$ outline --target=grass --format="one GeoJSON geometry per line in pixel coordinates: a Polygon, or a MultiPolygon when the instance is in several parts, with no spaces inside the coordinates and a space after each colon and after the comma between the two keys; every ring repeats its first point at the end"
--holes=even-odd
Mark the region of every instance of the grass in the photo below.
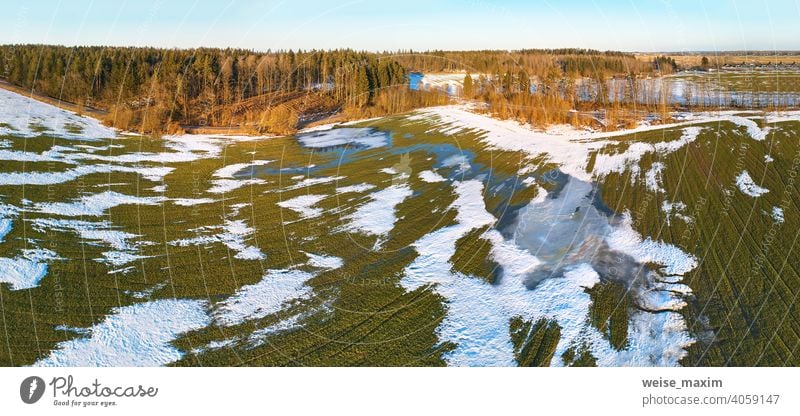
{"type": "Polygon", "coordinates": [[[632,301],[627,289],[622,283],[618,282],[609,281],[597,284],[589,290],[592,301],[590,312],[591,322],[600,332],[604,334],[614,348],[621,351],[627,344],[627,340],[629,316],[628,311],[632,301]]]}
{"type": "Polygon", "coordinates": [[[491,259],[491,242],[482,236],[491,228],[487,226],[482,228],[474,229],[456,241],[456,251],[450,260],[453,272],[459,272],[465,275],[477,277],[482,279],[490,284],[494,284],[500,272],[499,265],[491,259]]]}
{"type": "Polygon", "coordinates": [[[566,351],[562,356],[562,361],[565,366],[574,367],[597,367],[596,359],[592,356],[588,346],[584,343],[579,346],[573,346],[566,350],[566,351]]]}
{"type": "Polygon", "coordinates": [[[736,92],[793,93],[800,92],[800,73],[796,72],[778,71],[761,72],[755,71],[741,72],[737,71],[733,72],[720,71],[722,72],[678,74],[675,78],[688,80],[704,86],[711,91],[718,90],[736,92]]]}
{"type": "Polygon", "coordinates": [[[524,320],[520,317],[514,317],[510,322],[510,328],[512,341],[516,358],[520,366],[527,367],[540,367],[549,366],[555,352],[560,336],[561,331],[559,326],[556,322],[543,319],[538,320],[534,323],[524,320]]]}
{"type": "MultiPolygon", "coordinates": [[[[798,349],[800,328],[796,307],[796,289],[800,280],[794,258],[799,187],[794,179],[798,167],[793,161],[800,150],[797,139],[798,123],[781,123],[762,143],[752,140],[743,128],[724,123],[707,124],[697,141],[661,160],[666,166],[663,177],[665,195],[651,193],[645,189],[643,177],[637,178],[635,185],[631,185],[630,172],[608,176],[603,185],[604,201],[618,213],[628,209],[633,215],[635,228],[641,233],[676,245],[699,258],[699,265],[685,281],[695,292],[683,314],[697,340],[682,363],[686,365],[727,365],[746,366],[799,365],[798,349]],[[743,170],[747,170],[756,182],[771,191],[758,198],[752,198],[739,191],[733,179],[743,170]],[[660,207],[663,200],[681,201],[687,205],[685,212],[693,219],[690,223],[673,218],[668,222],[660,207]],[[774,206],[784,206],[785,222],[779,225],[768,214],[774,206]],[[766,164],[764,156],[769,153],[775,159],[766,164]]],[[[641,160],[642,173],[655,161],[649,154],[641,160]]]]}

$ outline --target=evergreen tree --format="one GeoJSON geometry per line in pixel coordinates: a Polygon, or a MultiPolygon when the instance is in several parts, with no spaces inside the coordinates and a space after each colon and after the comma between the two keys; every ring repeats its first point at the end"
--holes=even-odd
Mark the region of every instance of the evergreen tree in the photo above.
{"type": "Polygon", "coordinates": [[[463,94],[464,98],[471,98],[475,95],[472,76],[468,73],[465,76],[463,83],[463,94]]]}

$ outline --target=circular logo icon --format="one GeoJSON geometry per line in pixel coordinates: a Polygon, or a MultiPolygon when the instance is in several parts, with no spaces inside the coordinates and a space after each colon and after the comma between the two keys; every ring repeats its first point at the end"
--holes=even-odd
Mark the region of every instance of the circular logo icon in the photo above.
{"type": "Polygon", "coordinates": [[[43,395],[45,390],[45,384],[43,379],[37,376],[30,376],[23,380],[20,386],[20,396],[23,402],[30,404],[36,403],[43,395]]]}

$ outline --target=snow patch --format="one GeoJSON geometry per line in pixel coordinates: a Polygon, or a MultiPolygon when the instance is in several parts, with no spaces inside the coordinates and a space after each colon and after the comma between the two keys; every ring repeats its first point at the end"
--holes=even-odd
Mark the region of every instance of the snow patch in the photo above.
{"type": "Polygon", "coordinates": [[[406,184],[396,184],[370,194],[371,201],[363,205],[359,206],[355,212],[344,219],[349,222],[343,227],[343,231],[358,232],[368,235],[377,236],[384,236],[392,230],[397,219],[395,213],[396,206],[412,195],[412,189],[406,184]]]}
{"type": "Polygon", "coordinates": [[[258,283],[241,287],[236,293],[219,304],[213,315],[215,320],[222,325],[227,326],[235,325],[248,320],[263,318],[279,311],[290,301],[307,298],[311,293],[311,289],[305,283],[314,276],[310,273],[298,270],[269,270],[258,283]]]}
{"type": "Polygon", "coordinates": [[[628,148],[622,153],[610,155],[604,154],[597,154],[593,171],[598,177],[603,177],[613,172],[618,173],[622,173],[629,169],[632,173],[633,178],[639,171],[639,162],[644,154],[651,153],[656,153],[662,155],[667,155],[676,151],[694,141],[695,141],[701,131],[701,127],[688,127],[683,130],[681,137],[677,140],[652,144],[648,143],[637,142],[630,144],[628,148]]]}
{"type": "Polygon", "coordinates": [[[39,212],[67,216],[100,216],[104,215],[105,211],[111,208],[122,205],[155,205],[166,200],[164,197],[139,197],[126,195],[111,191],[107,191],[102,193],[84,196],[73,202],[57,202],[39,203],[35,204],[35,209],[39,212]]]}
{"type": "Polygon", "coordinates": [[[653,192],[665,192],[665,191],[661,184],[662,173],[665,168],[664,164],[660,162],[655,162],[648,171],[645,176],[645,182],[647,189],[653,192]]]}
{"type": "Polygon", "coordinates": [[[233,179],[235,174],[249,167],[260,166],[266,165],[273,162],[270,160],[256,160],[246,163],[240,163],[228,165],[213,172],[212,176],[219,178],[228,178],[233,179]]]}
{"type": "Polygon", "coordinates": [[[26,137],[32,137],[44,134],[72,139],[94,140],[104,138],[112,138],[116,136],[114,130],[104,126],[96,119],[79,116],[73,113],[45,103],[4,89],[0,89],[0,119],[5,125],[0,128],[0,135],[10,135],[26,137]],[[79,134],[69,130],[80,130],[79,134]],[[44,132],[36,132],[39,127],[44,132]],[[37,129],[31,128],[33,124],[37,129]]]}
{"type": "Polygon", "coordinates": [[[331,270],[340,268],[344,264],[342,259],[334,256],[320,255],[304,252],[308,258],[308,264],[313,267],[322,269],[326,269],[331,270]]]}
{"type": "Polygon", "coordinates": [[[102,253],[104,258],[95,259],[118,267],[128,263],[146,257],[135,254],[136,249],[144,243],[131,243],[128,241],[141,236],[117,230],[107,221],[99,222],[92,222],[77,220],[53,219],[40,218],[32,220],[32,227],[38,231],[43,232],[47,229],[58,231],[69,231],[77,233],[81,239],[90,243],[103,243],[115,250],[102,253]]]}
{"type": "Polygon", "coordinates": [[[302,146],[310,148],[326,148],[344,146],[351,146],[360,148],[373,149],[388,146],[390,142],[390,138],[388,133],[379,131],[371,128],[334,128],[325,130],[309,131],[297,135],[297,139],[302,146]]]}
{"type": "Polygon", "coordinates": [[[358,184],[352,185],[336,188],[336,194],[351,193],[362,193],[370,190],[375,188],[375,186],[371,184],[367,183],[358,184]]]}
{"type": "Polygon", "coordinates": [[[12,290],[16,290],[29,289],[37,286],[41,280],[47,273],[48,267],[46,261],[53,260],[60,258],[53,252],[46,249],[29,249],[23,251],[21,256],[10,258],[0,257],[0,282],[10,284],[12,290]]]}
{"type": "Polygon", "coordinates": [[[719,119],[731,122],[739,126],[743,126],[747,128],[747,131],[750,137],[758,141],[764,141],[770,129],[769,127],[762,129],[758,126],[756,122],[748,118],[743,117],[734,115],[723,115],[719,119]]]}
{"type": "Polygon", "coordinates": [[[102,321],[89,329],[90,336],[59,343],[56,350],[52,351],[49,356],[36,362],[33,366],[48,367],[90,367],[159,366],[168,364],[180,359],[184,354],[170,343],[186,332],[201,329],[211,323],[205,309],[205,302],[196,300],[176,299],[163,299],[113,309],[111,314],[102,321]]]}
{"type": "Polygon", "coordinates": [[[183,247],[195,245],[207,245],[217,243],[221,243],[236,253],[233,258],[244,260],[263,260],[267,257],[258,247],[246,244],[245,238],[253,234],[255,230],[247,226],[244,220],[235,220],[225,219],[221,226],[204,226],[194,230],[201,234],[196,237],[185,239],[170,241],[171,245],[183,247]],[[218,231],[223,231],[217,234],[208,234],[208,231],[218,231]]]}
{"type": "Polygon", "coordinates": [[[437,173],[433,171],[429,170],[425,170],[418,174],[419,178],[424,182],[429,183],[436,183],[445,181],[446,179],[437,173]]]}
{"type": "Polygon", "coordinates": [[[213,186],[208,190],[209,193],[222,194],[226,193],[231,192],[244,186],[249,186],[262,184],[267,183],[260,179],[246,179],[242,180],[228,179],[217,179],[211,181],[213,186]]]}
{"type": "Polygon", "coordinates": [[[784,212],[782,208],[776,206],[772,208],[772,210],[771,214],[774,221],[778,224],[782,224],[784,221],[784,212]]]}
{"type": "Polygon", "coordinates": [[[758,197],[770,191],[769,190],[760,186],[755,183],[746,170],[743,170],[736,178],[736,184],[739,188],[741,192],[749,196],[754,197],[758,197]]]}
{"type": "Polygon", "coordinates": [[[175,169],[171,167],[135,167],[107,164],[98,164],[96,165],[83,165],[68,169],[61,172],[6,172],[0,173],[0,183],[7,185],[51,185],[65,183],[76,179],[82,176],[98,173],[109,173],[113,172],[134,173],[141,175],[145,179],[155,182],[161,182],[165,176],[175,169]]]}
{"type": "Polygon", "coordinates": [[[217,200],[209,198],[174,198],[169,200],[179,206],[192,206],[217,202],[217,200]]]}
{"type": "Polygon", "coordinates": [[[301,219],[305,219],[318,217],[323,213],[323,209],[315,206],[318,203],[327,197],[327,195],[315,194],[306,194],[290,199],[278,202],[277,205],[283,208],[290,209],[298,213],[301,219]]]}

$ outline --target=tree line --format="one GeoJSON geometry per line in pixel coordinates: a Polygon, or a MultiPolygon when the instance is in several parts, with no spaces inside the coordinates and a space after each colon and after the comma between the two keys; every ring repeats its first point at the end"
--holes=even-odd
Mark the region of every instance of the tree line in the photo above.
{"type": "Polygon", "coordinates": [[[286,50],[259,52],[245,49],[172,49],[137,47],[72,47],[45,45],[2,45],[0,49],[1,76],[13,84],[66,101],[107,111],[105,123],[124,129],[151,132],[180,130],[181,126],[212,126],[247,125],[260,132],[290,133],[305,123],[337,113],[350,117],[377,116],[406,111],[418,107],[448,103],[447,95],[437,91],[410,91],[407,87],[407,74],[412,71],[437,72],[463,70],[487,75],[465,88],[468,97],[496,103],[501,99],[509,106],[545,105],[527,101],[558,102],[558,109],[569,106],[574,97],[575,80],[584,77],[600,79],[618,75],[632,75],[654,71],[665,63],[639,61],[632,54],[581,49],[534,49],[515,51],[494,51],[370,52],[350,50],[286,50]],[[530,97],[532,79],[540,80],[542,97],[530,97]],[[490,91],[489,84],[500,87],[490,91]]]}

